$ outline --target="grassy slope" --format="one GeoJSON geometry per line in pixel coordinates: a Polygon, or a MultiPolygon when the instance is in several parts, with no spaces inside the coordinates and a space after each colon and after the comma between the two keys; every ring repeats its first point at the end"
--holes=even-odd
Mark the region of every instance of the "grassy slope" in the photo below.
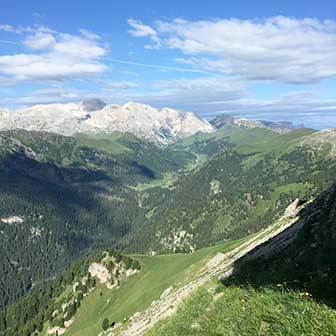
{"type": "Polygon", "coordinates": [[[197,291],[180,306],[176,315],[159,323],[145,335],[150,336],[185,336],[189,335],[202,336],[217,336],[221,335],[236,336],[284,335],[288,336],[305,335],[317,336],[328,335],[336,335],[336,312],[328,307],[317,303],[304,293],[266,288],[257,291],[253,288],[225,287],[213,281],[197,291]]]}
{"type": "Polygon", "coordinates": [[[228,136],[231,140],[234,143],[238,146],[238,150],[242,153],[269,152],[281,152],[286,150],[290,148],[291,143],[296,144],[296,140],[305,136],[313,134],[316,130],[308,129],[299,129],[288,133],[282,134],[278,134],[272,131],[265,129],[256,129],[244,130],[238,129],[240,130],[231,130],[228,134],[228,136]]]}
{"type": "MultiPolygon", "coordinates": [[[[176,315],[159,323],[146,336],[191,335],[230,335],[234,336],[249,335],[309,335],[313,336],[328,335],[336,335],[336,311],[330,307],[335,307],[335,274],[334,270],[335,260],[335,206],[336,192],[334,186],[311,202],[300,214],[300,219],[304,224],[298,236],[287,246],[282,249],[278,249],[273,246],[274,253],[267,256],[257,256],[248,255],[232,278],[225,284],[232,283],[236,285],[226,286],[213,282],[208,284],[193,294],[179,309],[176,315]],[[295,292],[287,288],[296,288],[295,292]],[[320,303],[325,301],[329,306],[320,303]]],[[[271,241],[264,245],[264,249],[270,248],[271,241]]]]}
{"type": "Polygon", "coordinates": [[[109,153],[107,154],[116,155],[127,153],[131,153],[133,151],[119,141],[128,136],[117,132],[112,134],[104,134],[90,135],[80,134],[76,136],[77,140],[83,145],[93,147],[97,149],[109,153]]]}
{"type": "MultiPolygon", "coordinates": [[[[186,281],[190,281],[200,267],[211,257],[219,251],[225,252],[239,245],[243,240],[238,241],[230,241],[207,248],[201,249],[192,254],[172,254],[152,256],[139,255],[133,256],[140,261],[142,268],[141,272],[127,279],[118,289],[110,290],[103,286],[98,287],[83,300],[76,319],[74,323],[69,329],[66,334],[72,336],[90,336],[98,334],[102,329],[102,321],[106,316],[111,321],[122,321],[138,311],[142,311],[148,307],[153,301],[158,299],[164,290],[172,286],[177,287],[183,285],[186,281]]],[[[44,330],[41,335],[46,335],[46,330],[44,330]]]]}

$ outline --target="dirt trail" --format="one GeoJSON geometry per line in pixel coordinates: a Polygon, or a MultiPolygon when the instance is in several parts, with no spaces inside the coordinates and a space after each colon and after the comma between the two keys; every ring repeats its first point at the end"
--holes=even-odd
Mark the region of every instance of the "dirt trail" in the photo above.
{"type": "MultiPolygon", "coordinates": [[[[278,235],[293,225],[291,229],[292,233],[298,230],[294,224],[299,218],[293,215],[283,217],[273,225],[262,231],[255,236],[236,248],[227,253],[218,253],[211,259],[207,263],[199,272],[196,280],[190,282],[184,286],[175,290],[169,290],[167,295],[163,295],[159,300],[153,302],[152,305],[143,312],[137,313],[130,318],[129,322],[125,325],[118,326],[106,334],[109,336],[138,336],[142,335],[154,326],[157,322],[170,316],[176,312],[178,305],[184,301],[190,294],[215,276],[220,276],[221,279],[228,277],[232,274],[234,263],[258,246],[278,235]]],[[[300,208],[298,208],[295,215],[297,215],[300,208]]]]}

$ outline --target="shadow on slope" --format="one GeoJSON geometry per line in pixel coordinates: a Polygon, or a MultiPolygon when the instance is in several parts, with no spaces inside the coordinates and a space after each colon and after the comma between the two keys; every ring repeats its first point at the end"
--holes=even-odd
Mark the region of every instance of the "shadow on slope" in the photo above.
{"type": "Polygon", "coordinates": [[[251,285],[256,288],[272,286],[282,289],[293,289],[303,291],[305,295],[335,307],[336,301],[336,186],[333,186],[300,211],[298,220],[289,228],[269,241],[258,247],[236,262],[232,276],[221,281],[226,285],[251,285]]]}
{"type": "Polygon", "coordinates": [[[110,176],[103,170],[78,167],[66,167],[47,162],[42,162],[29,157],[24,152],[15,151],[4,153],[0,161],[0,307],[15,301],[35,284],[40,281],[54,275],[87,250],[94,249],[106,244],[113,244],[131,230],[139,213],[134,192],[123,184],[119,177],[110,176]]]}

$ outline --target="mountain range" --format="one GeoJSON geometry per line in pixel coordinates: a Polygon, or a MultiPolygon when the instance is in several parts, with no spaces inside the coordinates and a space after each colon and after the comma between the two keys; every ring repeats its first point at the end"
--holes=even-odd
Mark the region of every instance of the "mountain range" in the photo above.
{"type": "Polygon", "coordinates": [[[51,132],[67,136],[82,133],[91,134],[119,132],[128,132],[140,137],[153,141],[161,143],[165,143],[170,142],[182,137],[189,136],[198,132],[213,132],[214,128],[206,121],[189,112],[184,112],[168,108],[157,109],[148,105],[130,102],[126,104],[122,105],[111,104],[107,105],[99,99],[85,100],[81,103],[35,105],[28,108],[12,110],[0,110],[0,129],[11,129],[18,128],[27,130],[51,132]]]}
{"type": "Polygon", "coordinates": [[[16,128],[35,131],[51,132],[68,136],[75,135],[80,133],[91,134],[110,134],[117,131],[125,133],[127,132],[154,142],[163,143],[170,143],[197,133],[211,133],[220,127],[257,128],[265,128],[280,133],[288,132],[294,129],[293,123],[287,122],[254,121],[243,118],[235,118],[229,115],[219,115],[209,122],[190,112],[185,112],[168,108],[157,109],[149,105],[130,102],[123,105],[105,104],[101,99],[89,99],[79,103],[35,105],[27,108],[12,110],[0,109],[0,129],[7,130],[16,128]]]}

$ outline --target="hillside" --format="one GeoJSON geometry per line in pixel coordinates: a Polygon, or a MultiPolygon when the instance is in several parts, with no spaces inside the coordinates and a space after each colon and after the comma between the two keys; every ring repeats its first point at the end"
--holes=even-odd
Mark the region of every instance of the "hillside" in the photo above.
{"type": "MultiPolygon", "coordinates": [[[[173,152],[134,137],[121,136],[120,143],[126,149],[125,153],[112,154],[108,149],[96,149],[100,140],[82,137],[78,139],[52,134],[19,130],[2,132],[0,136],[1,147],[0,152],[0,239],[1,247],[0,306],[14,301],[41,280],[48,278],[61,270],[72,261],[84,253],[100,246],[116,244],[119,239],[144,221],[145,217],[138,205],[139,200],[134,185],[158,179],[167,172],[182,166],[194,158],[187,153],[173,152]],[[160,156],[161,160],[151,160],[160,156]]],[[[105,139],[112,148],[116,142],[114,139],[105,139]]]]}
{"type": "Polygon", "coordinates": [[[137,246],[144,251],[188,251],[229,238],[239,238],[249,233],[256,232],[278,218],[291,201],[297,198],[309,199],[329,187],[333,181],[336,164],[334,156],[330,154],[331,148],[329,142],[317,147],[301,143],[302,139],[309,139],[315,131],[303,129],[280,135],[269,130],[261,129],[242,130],[224,128],[211,135],[197,136],[193,139],[187,139],[174,145],[176,148],[188,150],[203,158],[203,163],[191,172],[182,175],[165,188],[146,189],[142,194],[144,199],[142,205],[148,219],[139,233],[135,232],[125,237],[125,248],[131,241],[133,246],[137,246]],[[144,232],[146,237],[152,238],[143,240],[144,232]]]}
{"type": "Polygon", "coordinates": [[[301,230],[290,230],[261,246],[239,261],[235,267],[234,276],[230,281],[237,283],[248,283],[256,287],[267,286],[271,284],[279,284],[288,288],[298,289],[310,293],[313,297],[334,307],[336,303],[336,279],[335,275],[336,247],[335,241],[336,237],[335,219],[336,201],[336,188],[334,186],[320,195],[316,199],[300,212],[300,216],[294,225],[301,230]]]}
{"type": "Polygon", "coordinates": [[[257,246],[235,262],[232,269],[221,274],[221,284],[214,280],[201,287],[185,300],[174,315],[155,325],[146,335],[218,335],[230,331],[230,335],[334,335],[336,331],[336,314],[334,309],[336,300],[335,285],[335,198],[335,186],[295,211],[295,206],[286,213],[292,217],[292,224],[269,240],[257,246]]]}
{"type": "MultiPolygon", "coordinates": [[[[323,298],[307,288],[304,283],[291,289],[286,282],[278,282],[279,278],[258,284],[257,290],[252,287],[258,283],[248,281],[249,285],[243,281],[244,270],[249,270],[246,274],[264,278],[264,265],[270,265],[270,269],[275,269],[273,261],[258,260],[265,253],[273,258],[272,251],[276,252],[281,260],[294,251],[304,250],[307,254],[304,258],[316,254],[316,262],[309,263],[309,269],[304,267],[300,268],[300,279],[308,277],[311,283],[321,283],[320,279],[327,279],[328,285],[332,285],[321,271],[320,256],[328,257],[330,262],[326,267],[330,267],[335,253],[329,250],[329,243],[312,246],[312,242],[321,242],[320,238],[325,234],[325,223],[320,216],[334,203],[334,189],[322,195],[314,201],[304,205],[294,202],[280,219],[257,234],[238,241],[230,241],[208,248],[201,249],[192,254],[179,254],[151,256],[135,255],[128,257],[113,251],[106,251],[84,259],[68,269],[60,285],[56,280],[44,288],[56,286],[51,298],[34,303],[34,291],[25,298],[9,308],[3,317],[9,327],[2,335],[11,336],[22,325],[28,332],[21,335],[28,335],[35,326],[40,326],[40,336],[59,331],[65,335],[76,336],[97,335],[103,333],[104,319],[108,321],[104,335],[116,336],[121,335],[217,335],[229,329],[233,336],[243,335],[278,334],[295,335],[299,333],[315,335],[333,335],[336,330],[336,314],[334,310],[322,304],[323,298]],[[80,283],[84,278],[92,284],[79,290],[85,293],[70,315],[70,302],[79,295],[76,283],[80,283]],[[34,304],[40,312],[27,323],[14,317],[29,312],[29,304],[34,304]],[[313,218],[315,232],[324,232],[321,236],[311,235],[307,238],[305,225],[311,227],[313,218]],[[101,275],[108,274],[110,258],[112,261],[113,286],[101,275]],[[65,315],[65,322],[57,317],[55,310],[65,315]],[[99,267],[92,265],[101,265],[103,272],[93,274],[99,267]],[[279,241],[286,242],[275,248],[274,243],[279,241]],[[136,270],[126,274],[124,268],[136,270]],[[257,256],[257,262],[250,263],[257,256]],[[121,272],[115,272],[116,266],[121,272]],[[54,326],[62,325],[57,330],[54,326]],[[114,277],[121,276],[120,281],[114,277]],[[218,282],[218,275],[222,281],[218,282]]],[[[329,223],[333,223],[334,212],[331,207],[328,217],[329,223]]],[[[303,254],[298,252],[295,262],[299,262],[303,254]]],[[[336,297],[332,292],[327,292],[329,299],[336,297]]],[[[37,293],[44,294],[46,289],[40,289],[37,293]]],[[[292,271],[287,274],[299,274],[292,271]]],[[[331,269],[329,275],[333,276],[331,269]]]]}

